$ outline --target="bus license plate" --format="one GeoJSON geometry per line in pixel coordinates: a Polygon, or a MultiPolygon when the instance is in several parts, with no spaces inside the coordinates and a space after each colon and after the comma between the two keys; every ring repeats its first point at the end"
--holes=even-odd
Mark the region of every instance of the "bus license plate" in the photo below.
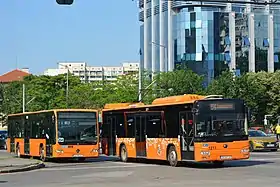
{"type": "Polygon", "coordinates": [[[227,160],[232,159],[232,156],[220,156],[220,159],[223,160],[227,160]]]}
{"type": "Polygon", "coordinates": [[[78,154],[74,154],[76,155],[73,155],[73,157],[83,157],[83,155],[78,154]]]}
{"type": "Polygon", "coordinates": [[[274,147],[274,144],[267,144],[267,147],[274,147]]]}

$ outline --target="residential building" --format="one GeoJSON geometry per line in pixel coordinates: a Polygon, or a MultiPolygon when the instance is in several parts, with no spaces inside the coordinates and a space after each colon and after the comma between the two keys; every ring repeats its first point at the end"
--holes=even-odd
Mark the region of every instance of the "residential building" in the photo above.
{"type": "Polygon", "coordinates": [[[30,75],[29,70],[28,68],[24,68],[22,69],[16,69],[6,73],[0,76],[0,83],[7,83],[15,81],[19,81],[23,80],[24,77],[30,75]]]}
{"type": "Polygon", "coordinates": [[[120,66],[113,66],[115,67],[107,66],[91,66],[86,64],[88,63],[84,62],[59,62],[58,64],[58,68],[56,69],[47,69],[44,73],[44,75],[53,76],[54,76],[67,73],[67,69],[72,75],[80,77],[80,81],[86,82],[99,81],[103,80],[112,81],[116,80],[118,76],[123,75],[130,73],[134,73],[138,72],[139,66],[139,62],[125,62],[120,66]]]}
{"type": "MultiPolygon", "coordinates": [[[[191,69],[197,73],[205,76],[205,84],[209,83],[213,78],[220,75],[222,71],[228,69],[234,71],[237,75],[246,72],[255,72],[263,70],[273,72],[280,67],[279,62],[280,46],[280,6],[278,5],[260,5],[246,4],[245,2],[254,0],[244,0],[244,3],[233,3],[238,0],[233,0],[229,3],[225,1],[217,3],[209,1],[204,1],[156,0],[139,0],[139,21],[141,22],[140,29],[140,63],[143,68],[149,71],[156,72],[161,71],[172,71],[178,65],[184,65],[191,69]]],[[[258,2],[264,2],[264,0],[258,0],[258,2]]]]}

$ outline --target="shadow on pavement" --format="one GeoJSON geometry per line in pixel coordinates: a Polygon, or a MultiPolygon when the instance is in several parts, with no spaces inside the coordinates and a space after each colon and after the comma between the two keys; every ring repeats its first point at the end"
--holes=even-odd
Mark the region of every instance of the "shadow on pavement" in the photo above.
{"type": "Polygon", "coordinates": [[[50,168],[66,166],[77,166],[86,165],[92,163],[112,162],[117,161],[120,159],[116,157],[99,156],[98,158],[89,158],[85,160],[71,159],[52,159],[48,161],[45,162],[46,166],[46,168],[50,168]]]}
{"type": "Polygon", "coordinates": [[[208,163],[203,163],[187,162],[183,162],[181,165],[181,167],[187,167],[201,169],[209,169],[224,168],[241,167],[247,167],[259,165],[262,165],[274,163],[275,162],[263,161],[252,161],[248,160],[244,161],[245,160],[241,161],[229,161],[225,162],[222,166],[215,166],[214,164],[208,163]]]}
{"type": "Polygon", "coordinates": [[[83,160],[85,159],[77,159],[73,158],[69,159],[52,159],[47,162],[60,163],[88,163],[97,162],[101,162],[116,161],[120,159],[116,157],[99,156],[98,158],[90,158],[83,160]]]}
{"type": "Polygon", "coordinates": [[[0,184],[9,182],[7,181],[0,181],[0,184]]]}
{"type": "MultiPolygon", "coordinates": [[[[257,161],[247,160],[243,160],[241,161],[228,161],[224,163],[225,164],[221,166],[217,166],[211,163],[200,163],[188,161],[186,161],[178,163],[178,167],[194,168],[199,169],[213,169],[222,168],[241,167],[248,167],[252,166],[270,164],[275,162],[267,161],[257,161]]],[[[154,160],[138,159],[129,159],[129,162],[134,163],[141,163],[159,165],[171,167],[167,161],[154,160]]]]}

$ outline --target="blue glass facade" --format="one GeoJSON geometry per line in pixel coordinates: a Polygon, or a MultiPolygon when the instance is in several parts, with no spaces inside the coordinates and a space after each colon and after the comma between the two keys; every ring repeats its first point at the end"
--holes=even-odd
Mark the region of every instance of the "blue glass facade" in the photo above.
{"type": "MultiPolygon", "coordinates": [[[[235,69],[237,74],[244,73],[249,71],[249,50],[251,42],[249,31],[249,14],[244,13],[245,7],[239,7],[233,6],[230,12],[224,7],[204,6],[200,7],[196,6],[175,6],[175,2],[173,2],[173,22],[172,26],[173,44],[173,54],[167,54],[174,56],[174,61],[175,67],[179,65],[188,67],[200,75],[204,75],[207,84],[215,77],[220,75],[222,71],[227,70],[232,62],[232,56],[231,52],[234,47],[235,54],[235,69]],[[235,31],[234,36],[235,41],[234,44],[236,46],[232,47],[232,35],[230,38],[230,17],[233,11],[235,13],[234,22],[235,31]]],[[[254,15],[255,53],[255,71],[268,70],[268,48],[270,43],[268,39],[268,21],[269,15],[262,9],[254,10],[254,15]]],[[[159,5],[159,0],[155,1],[154,14],[155,26],[152,22],[152,13],[151,0],[147,0],[147,23],[148,31],[147,35],[149,46],[147,50],[148,56],[148,64],[147,69],[151,68],[152,55],[151,52],[152,42],[162,45],[167,47],[169,42],[168,37],[168,26],[167,1],[163,5],[162,11],[163,17],[162,22],[164,22],[164,43],[160,43],[160,18],[158,9],[159,5]],[[151,34],[153,29],[156,30],[154,40],[151,34]]],[[[275,70],[280,69],[279,61],[280,49],[280,40],[279,36],[280,30],[280,11],[273,10],[274,21],[273,25],[274,35],[274,64],[275,70]]],[[[155,53],[156,65],[156,70],[159,71],[160,67],[160,46],[157,44],[155,53]]],[[[142,22],[141,28],[140,47],[144,56],[144,31],[142,22]]],[[[143,5],[140,9],[140,17],[143,17],[139,20],[144,22],[143,5]]],[[[144,59],[142,55],[141,62],[143,63],[144,59]]]]}
{"type": "Polygon", "coordinates": [[[227,54],[230,41],[228,37],[228,33],[229,29],[228,24],[228,13],[217,12],[218,8],[194,7],[182,9],[176,16],[176,22],[174,30],[174,44],[175,64],[178,65],[186,66],[202,76],[203,74],[208,81],[209,81],[215,77],[215,75],[219,75],[222,71],[226,70],[228,66],[226,61],[230,61],[230,55],[227,54]]]}

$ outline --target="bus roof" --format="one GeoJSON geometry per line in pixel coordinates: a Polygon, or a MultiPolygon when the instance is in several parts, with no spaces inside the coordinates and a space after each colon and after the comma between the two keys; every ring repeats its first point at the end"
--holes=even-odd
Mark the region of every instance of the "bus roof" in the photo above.
{"type": "Polygon", "coordinates": [[[45,110],[30,112],[19,113],[7,115],[10,116],[17,116],[29,114],[36,114],[40,113],[53,112],[65,112],[69,111],[78,112],[84,112],[82,111],[89,112],[98,112],[98,110],[96,109],[54,109],[50,110],[45,110]]]}
{"type": "Polygon", "coordinates": [[[169,104],[186,103],[192,103],[197,100],[203,99],[207,96],[198,95],[194,94],[183,94],[185,95],[173,96],[167,97],[155,99],[152,103],[152,105],[161,104],[169,104]]]}
{"type": "Polygon", "coordinates": [[[128,107],[133,105],[142,106],[145,104],[143,103],[111,103],[109,104],[104,104],[106,105],[102,108],[106,109],[119,108],[128,107]]]}
{"type": "Polygon", "coordinates": [[[160,106],[165,106],[179,104],[189,104],[193,103],[197,100],[201,100],[207,98],[207,96],[198,95],[194,94],[185,94],[183,95],[166,97],[162,98],[158,98],[153,101],[151,105],[146,105],[142,103],[117,103],[104,105],[107,107],[104,107],[103,111],[121,110],[135,108],[144,108],[160,106]]]}

